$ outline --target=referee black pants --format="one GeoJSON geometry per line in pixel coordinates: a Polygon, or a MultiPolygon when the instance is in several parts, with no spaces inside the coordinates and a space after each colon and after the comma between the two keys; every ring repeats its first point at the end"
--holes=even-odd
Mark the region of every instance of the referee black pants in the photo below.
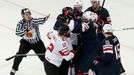
{"type": "MultiPolygon", "coordinates": [[[[36,54],[41,53],[45,53],[46,49],[44,43],[40,40],[36,43],[35,44],[31,44],[25,40],[21,39],[20,41],[20,45],[19,50],[17,53],[18,54],[26,54],[32,49],[36,54]]],[[[23,58],[22,56],[17,56],[19,57],[15,57],[14,62],[12,68],[17,71],[20,63],[21,63],[21,62],[23,58]]],[[[42,55],[38,56],[40,60],[44,62],[45,56],[46,55],[42,55]]]]}
{"type": "Polygon", "coordinates": [[[44,67],[45,69],[46,75],[68,75],[69,64],[68,61],[63,60],[63,61],[60,67],[58,67],[53,64],[52,64],[45,59],[44,63],[44,67]]]}

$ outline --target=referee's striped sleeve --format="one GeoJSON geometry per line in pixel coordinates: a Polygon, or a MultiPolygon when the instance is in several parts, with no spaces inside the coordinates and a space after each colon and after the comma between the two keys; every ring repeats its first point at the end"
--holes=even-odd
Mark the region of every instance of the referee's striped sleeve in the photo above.
{"type": "Polygon", "coordinates": [[[45,22],[45,18],[34,18],[33,21],[33,23],[37,25],[44,24],[45,22]]]}
{"type": "Polygon", "coordinates": [[[24,24],[23,26],[21,21],[17,24],[16,31],[16,35],[21,37],[25,35],[26,31],[26,27],[25,29],[24,24]]]}

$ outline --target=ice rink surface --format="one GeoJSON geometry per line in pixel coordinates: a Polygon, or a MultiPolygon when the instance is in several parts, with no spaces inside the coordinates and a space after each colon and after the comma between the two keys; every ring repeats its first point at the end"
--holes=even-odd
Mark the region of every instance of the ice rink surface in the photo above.
{"type": "MultiPolygon", "coordinates": [[[[13,62],[13,60],[7,61],[5,61],[5,57],[6,58],[13,55],[18,51],[19,43],[20,38],[15,35],[15,30],[17,22],[21,19],[20,10],[25,7],[31,9],[33,18],[34,17],[43,17],[50,13],[52,15],[51,16],[47,22],[43,25],[40,26],[40,30],[42,38],[42,39],[47,47],[48,43],[46,36],[47,31],[51,31],[55,21],[56,16],[60,13],[61,13],[61,9],[66,6],[73,6],[74,0],[0,0],[0,75],[9,75],[13,62]]],[[[108,9],[112,19],[113,28],[115,29],[119,29],[131,27],[134,27],[134,0],[106,0],[104,7],[108,9]]],[[[122,62],[126,70],[127,75],[134,75],[134,30],[125,30],[123,31],[115,31],[114,34],[119,38],[121,45],[121,52],[122,62]]],[[[42,62],[36,56],[34,57],[25,57],[20,65],[19,70],[16,74],[17,75],[45,75],[45,73],[42,62]]],[[[83,10],[90,6],[90,0],[82,0],[83,2],[83,10]]],[[[34,53],[32,50],[28,53],[34,53]]]]}

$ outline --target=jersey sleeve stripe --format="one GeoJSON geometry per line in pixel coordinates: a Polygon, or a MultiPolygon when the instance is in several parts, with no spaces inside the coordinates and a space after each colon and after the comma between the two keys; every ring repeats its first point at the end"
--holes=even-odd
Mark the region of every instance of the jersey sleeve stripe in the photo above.
{"type": "Polygon", "coordinates": [[[104,53],[112,53],[113,55],[113,51],[109,50],[105,51],[102,52],[104,53]]]}

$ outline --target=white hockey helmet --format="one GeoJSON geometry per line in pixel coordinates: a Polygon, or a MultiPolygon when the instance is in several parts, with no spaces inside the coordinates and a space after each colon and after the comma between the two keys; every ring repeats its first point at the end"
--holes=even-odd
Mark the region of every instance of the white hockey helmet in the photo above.
{"type": "Polygon", "coordinates": [[[96,13],[89,11],[85,12],[84,12],[82,16],[82,19],[89,21],[97,21],[98,17],[98,15],[96,13]]]}
{"type": "Polygon", "coordinates": [[[74,7],[82,7],[83,5],[82,6],[82,1],[80,0],[76,0],[74,3],[74,7]]]}
{"type": "Polygon", "coordinates": [[[113,32],[112,25],[110,24],[105,24],[103,27],[103,33],[112,33],[113,32]]]}
{"type": "Polygon", "coordinates": [[[94,1],[99,2],[100,2],[100,0],[89,0],[92,2],[96,2],[94,1]]]}

